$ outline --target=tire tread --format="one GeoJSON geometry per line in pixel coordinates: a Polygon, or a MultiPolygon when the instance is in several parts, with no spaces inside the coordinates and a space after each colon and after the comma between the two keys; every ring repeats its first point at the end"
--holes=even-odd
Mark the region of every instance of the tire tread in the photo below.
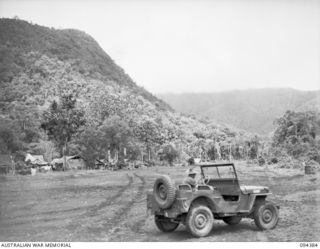
{"type": "Polygon", "coordinates": [[[197,204],[193,206],[192,205],[187,216],[186,221],[186,225],[188,230],[193,236],[198,237],[204,237],[208,235],[211,231],[213,226],[213,219],[214,221],[213,215],[209,207],[199,204],[197,204]],[[192,225],[192,217],[199,209],[203,209],[207,212],[211,214],[210,221],[211,225],[210,223],[208,230],[203,233],[200,233],[195,230],[192,225]]]}
{"type": "Polygon", "coordinates": [[[174,183],[168,175],[163,175],[159,177],[158,177],[155,182],[154,185],[153,192],[155,200],[161,209],[162,208],[167,208],[171,207],[171,206],[175,200],[176,194],[175,184],[174,183]],[[160,183],[164,184],[167,188],[167,198],[165,201],[161,201],[158,196],[157,188],[160,183]]]}
{"type": "Polygon", "coordinates": [[[279,220],[279,215],[277,207],[271,202],[267,201],[262,201],[264,202],[259,202],[255,208],[254,213],[254,221],[257,227],[262,230],[269,230],[274,228],[277,224],[279,220]],[[260,217],[260,209],[264,206],[269,206],[271,205],[273,210],[275,210],[276,219],[277,219],[272,226],[267,226],[262,223],[261,224],[260,217]]]}

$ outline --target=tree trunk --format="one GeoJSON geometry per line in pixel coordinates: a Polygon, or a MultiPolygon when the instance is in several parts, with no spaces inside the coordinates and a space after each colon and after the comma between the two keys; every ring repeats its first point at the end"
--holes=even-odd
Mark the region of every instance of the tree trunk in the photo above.
{"type": "Polygon", "coordinates": [[[112,162],[111,161],[111,153],[110,149],[108,149],[107,156],[108,163],[112,162]]]}
{"type": "Polygon", "coordinates": [[[15,163],[12,156],[10,156],[12,165],[12,174],[15,175],[15,163]]]}
{"type": "Polygon", "coordinates": [[[115,149],[115,153],[114,158],[115,163],[119,162],[118,161],[119,155],[118,156],[118,151],[119,150],[115,149]]]}
{"type": "Polygon", "coordinates": [[[220,160],[221,160],[221,150],[220,146],[216,141],[215,145],[217,152],[217,159],[220,160]]]}
{"type": "Polygon", "coordinates": [[[65,171],[67,166],[66,154],[67,148],[67,142],[65,142],[65,144],[63,148],[63,171],[65,171]]]}

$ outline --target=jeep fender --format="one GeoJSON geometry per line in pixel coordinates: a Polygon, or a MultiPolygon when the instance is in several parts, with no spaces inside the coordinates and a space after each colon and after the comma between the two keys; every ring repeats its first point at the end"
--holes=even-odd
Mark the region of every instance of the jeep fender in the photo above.
{"type": "MultiPolygon", "coordinates": [[[[197,204],[201,204],[207,206],[214,214],[217,210],[216,209],[217,206],[214,200],[214,197],[213,199],[211,194],[210,198],[208,195],[204,194],[203,195],[199,195],[188,201],[188,212],[192,206],[197,204]]],[[[219,197],[218,199],[220,199],[219,197]]]]}
{"type": "Polygon", "coordinates": [[[259,202],[265,201],[265,200],[269,194],[253,194],[255,195],[251,195],[251,199],[252,198],[250,203],[249,206],[249,211],[251,214],[254,210],[255,203],[256,205],[259,202]]]}

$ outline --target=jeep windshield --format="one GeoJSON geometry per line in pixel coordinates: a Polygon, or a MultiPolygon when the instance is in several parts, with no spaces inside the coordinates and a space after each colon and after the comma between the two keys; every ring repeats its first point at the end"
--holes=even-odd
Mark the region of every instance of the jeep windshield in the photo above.
{"type": "Polygon", "coordinates": [[[203,176],[206,179],[210,178],[211,179],[235,179],[237,178],[234,167],[232,164],[227,164],[229,165],[210,165],[202,166],[201,168],[203,176]]]}

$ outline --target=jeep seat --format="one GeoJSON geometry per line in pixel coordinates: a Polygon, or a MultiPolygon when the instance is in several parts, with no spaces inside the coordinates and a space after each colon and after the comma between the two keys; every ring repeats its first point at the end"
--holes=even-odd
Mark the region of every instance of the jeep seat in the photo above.
{"type": "Polygon", "coordinates": [[[181,190],[188,191],[192,191],[192,186],[188,184],[180,184],[179,186],[178,184],[178,189],[181,190]]]}
{"type": "Polygon", "coordinates": [[[215,189],[211,186],[207,185],[197,185],[196,188],[198,190],[213,190],[215,189]]]}
{"type": "Polygon", "coordinates": [[[240,186],[240,189],[243,194],[260,193],[265,193],[269,192],[268,188],[263,186],[240,186]]]}

